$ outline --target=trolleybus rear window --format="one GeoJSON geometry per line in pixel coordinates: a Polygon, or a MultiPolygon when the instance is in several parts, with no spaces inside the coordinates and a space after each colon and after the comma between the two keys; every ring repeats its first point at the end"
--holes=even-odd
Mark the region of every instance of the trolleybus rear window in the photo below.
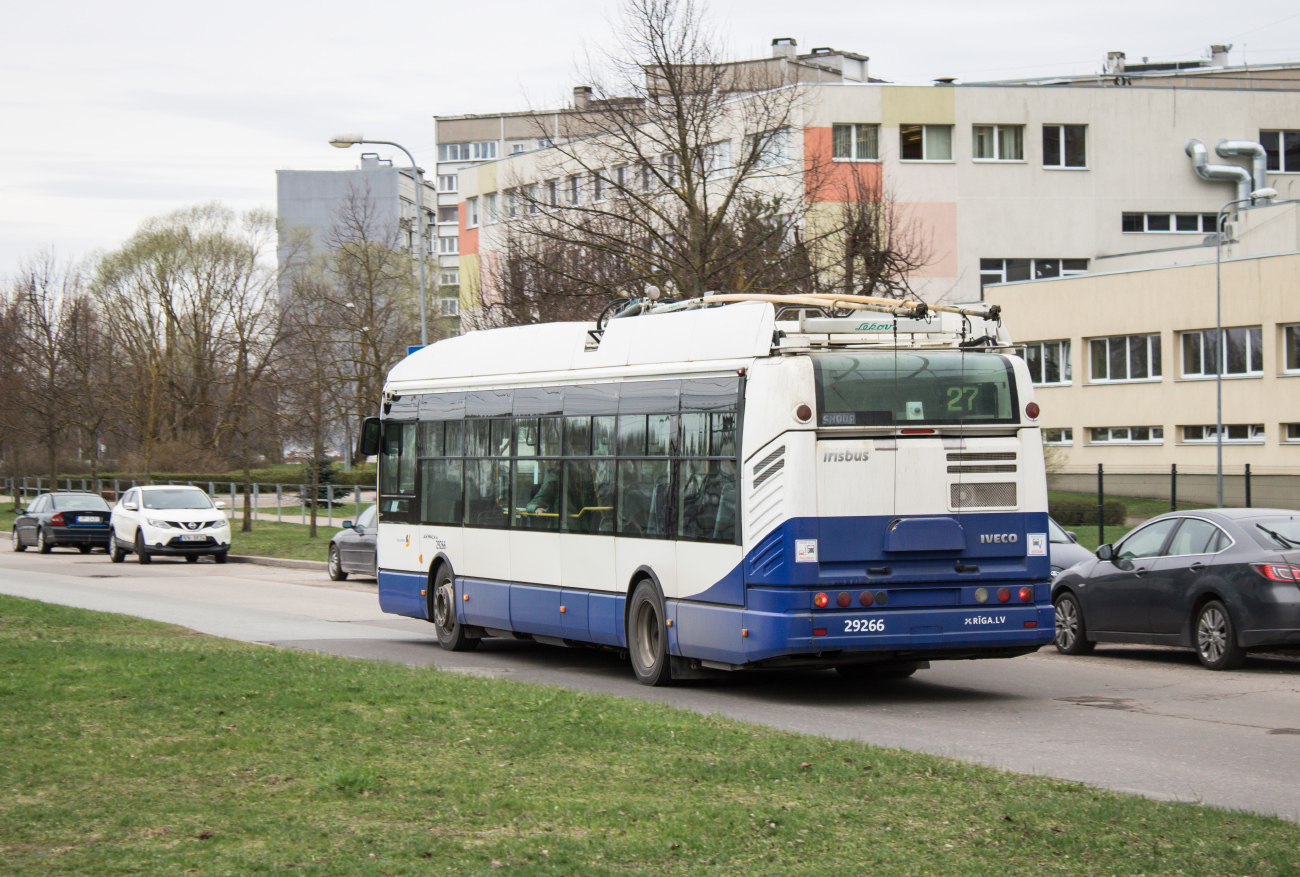
{"type": "Polygon", "coordinates": [[[859,426],[997,424],[1018,422],[1018,407],[1012,366],[1004,356],[993,354],[949,350],[921,352],[853,352],[813,355],[820,427],[859,426]]]}

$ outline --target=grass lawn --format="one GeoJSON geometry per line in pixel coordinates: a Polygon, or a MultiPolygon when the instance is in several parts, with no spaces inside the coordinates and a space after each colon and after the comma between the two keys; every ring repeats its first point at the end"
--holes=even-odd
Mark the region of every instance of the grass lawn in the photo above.
{"type": "Polygon", "coordinates": [[[1272,818],[1122,796],[1063,781],[1005,773],[959,761],[792,734],[633,700],[235,643],[148,621],[0,597],[0,856],[6,875],[229,874],[375,875],[504,874],[858,875],[1225,874],[1269,877],[1300,872],[1300,826],[1272,818]]]}

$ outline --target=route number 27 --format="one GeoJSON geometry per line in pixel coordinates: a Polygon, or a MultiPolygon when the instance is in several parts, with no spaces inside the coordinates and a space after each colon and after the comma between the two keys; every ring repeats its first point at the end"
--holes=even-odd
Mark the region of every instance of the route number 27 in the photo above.
{"type": "Polygon", "coordinates": [[[948,402],[946,410],[957,412],[965,411],[969,412],[975,410],[975,401],[979,394],[979,387],[967,386],[969,387],[950,387],[947,391],[948,402]]]}

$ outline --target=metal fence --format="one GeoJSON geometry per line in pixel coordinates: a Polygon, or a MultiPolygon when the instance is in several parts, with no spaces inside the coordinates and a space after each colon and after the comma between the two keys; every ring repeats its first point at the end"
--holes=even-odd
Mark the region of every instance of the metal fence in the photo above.
{"type": "MultiPolygon", "coordinates": [[[[246,506],[254,519],[308,523],[311,506],[311,484],[253,483],[246,503],[242,482],[230,481],[147,481],[128,479],[97,479],[69,477],[53,481],[53,489],[97,493],[110,503],[114,503],[129,489],[146,484],[167,484],[196,486],[205,490],[214,501],[227,501],[233,516],[242,516],[246,506]]],[[[359,517],[363,508],[376,500],[376,490],[373,486],[320,484],[321,493],[317,501],[317,519],[332,527],[336,516],[340,519],[359,517]]],[[[25,505],[26,500],[51,490],[51,481],[47,478],[7,477],[0,480],[0,491],[18,505],[25,505]]]]}

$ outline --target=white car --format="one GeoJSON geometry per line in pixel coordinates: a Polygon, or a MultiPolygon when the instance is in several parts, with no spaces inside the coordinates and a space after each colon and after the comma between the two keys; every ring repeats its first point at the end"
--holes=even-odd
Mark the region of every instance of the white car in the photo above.
{"type": "Polygon", "coordinates": [[[134,553],[139,563],[149,563],[153,555],[184,556],[187,562],[196,562],[201,555],[212,555],[216,563],[225,563],[231,540],[231,531],[221,502],[213,503],[204,491],[196,487],[175,485],[152,485],[132,488],[125,493],[113,508],[110,521],[111,539],[111,561],[121,563],[128,553],[134,553]]]}

